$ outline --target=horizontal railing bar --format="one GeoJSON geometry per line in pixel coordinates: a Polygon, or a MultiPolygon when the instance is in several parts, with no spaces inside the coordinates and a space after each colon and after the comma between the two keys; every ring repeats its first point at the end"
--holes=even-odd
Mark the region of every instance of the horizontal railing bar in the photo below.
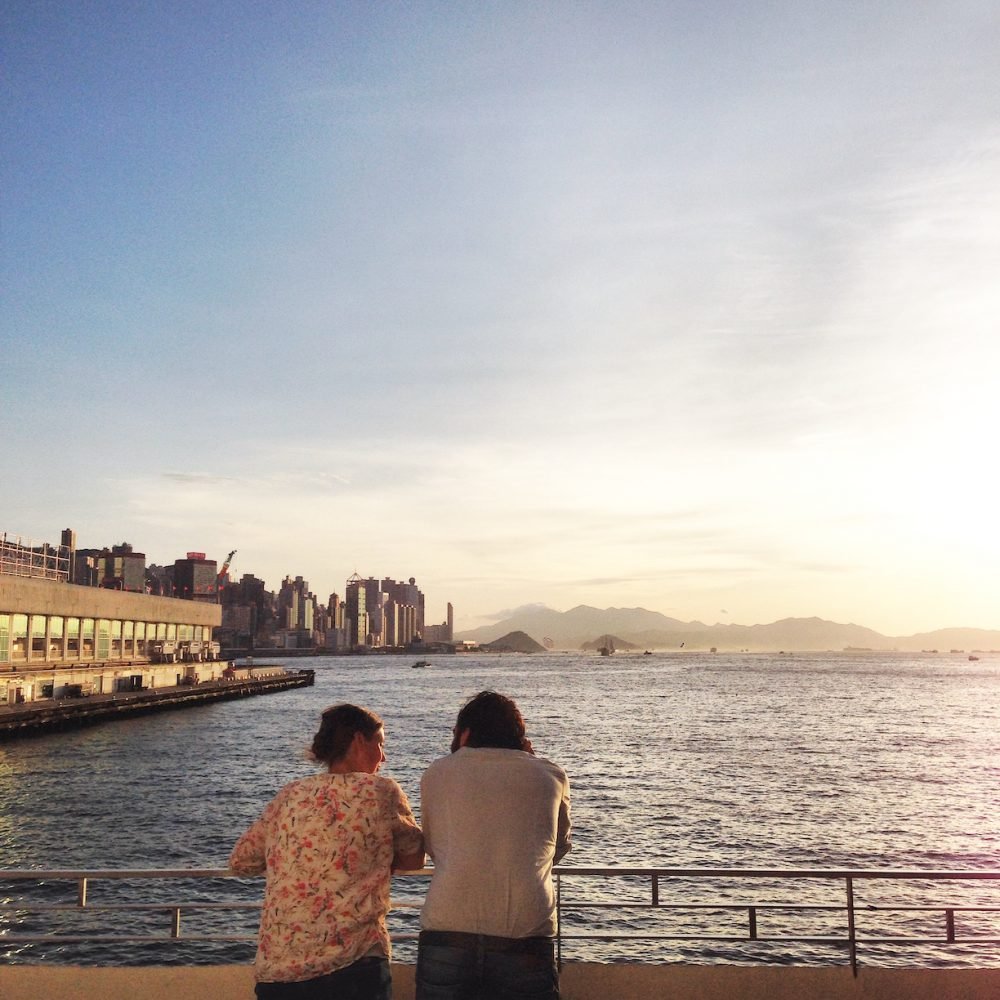
{"type": "MultiPolygon", "coordinates": [[[[673,911],[699,910],[744,912],[751,907],[759,911],[778,912],[803,912],[808,911],[825,912],[842,911],[846,909],[846,904],[813,905],[809,904],[785,904],[775,907],[764,903],[729,904],[725,903],[676,903],[666,902],[650,903],[576,902],[563,899],[560,906],[561,909],[574,911],[598,909],[631,910],[662,911],[666,910],[673,911]]],[[[944,908],[943,906],[929,908],[933,913],[944,908]]],[[[947,907],[957,912],[958,907],[947,907]]]]}
{"type": "MultiPolygon", "coordinates": [[[[563,940],[593,941],[650,940],[723,941],[752,943],[813,943],[846,944],[851,940],[846,936],[761,936],[751,937],[747,935],[674,935],[648,934],[640,932],[624,934],[576,934],[563,932],[561,936],[563,940]]],[[[853,939],[858,944],[910,943],[915,944],[973,944],[1000,943],[1000,937],[981,937],[967,936],[947,942],[939,937],[879,937],[857,936],[853,939]]]]}
{"type": "Polygon", "coordinates": [[[256,942],[257,934],[239,935],[184,935],[173,937],[168,934],[151,936],[91,935],[71,935],[51,934],[49,935],[6,935],[0,940],[5,946],[9,944],[39,943],[56,944],[79,943],[151,944],[206,943],[227,943],[256,942]]]}
{"type": "MultiPolygon", "coordinates": [[[[176,937],[168,935],[131,936],[127,937],[114,935],[67,935],[56,934],[42,935],[6,935],[0,940],[5,946],[11,944],[43,943],[54,944],[82,943],[117,944],[125,943],[158,944],[176,944],[180,942],[191,944],[212,943],[257,943],[257,933],[241,935],[214,935],[186,934],[176,937]]],[[[418,940],[418,933],[405,933],[393,934],[393,941],[397,942],[418,940]]]]}
{"type": "MultiPolygon", "coordinates": [[[[595,909],[638,910],[665,910],[676,911],[697,910],[720,911],[745,911],[749,908],[772,913],[789,912],[833,912],[847,910],[847,904],[775,904],[751,902],[743,903],[675,903],[662,901],[655,903],[578,902],[562,899],[560,909],[573,911],[595,909]]],[[[968,905],[958,906],[943,902],[937,905],[877,905],[863,904],[854,906],[857,912],[888,914],[900,912],[929,913],[939,913],[944,911],[985,913],[1000,912],[1000,907],[968,905]]]]}
{"type": "Polygon", "coordinates": [[[681,934],[666,934],[635,932],[626,934],[606,933],[570,933],[562,932],[561,937],[565,940],[629,940],[633,939],[652,940],[686,940],[759,942],[778,941],[805,943],[809,942],[844,943],[848,940],[846,936],[815,935],[793,936],[759,936],[752,938],[745,934],[697,934],[693,935],[681,934]]]}
{"type": "Polygon", "coordinates": [[[586,866],[570,867],[556,866],[554,872],[564,877],[580,875],[623,876],[638,875],[664,878],[681,877],[731,878],[800,878],[843,879],[849,877],[856,879],[921,879],[932,880],[967,879],[1000,880],[1000,870],[925,871],[911,870],[787,869],[690,868],[627,867],[611,866],[596,867],[586,866]]]}
{"type": "Polygon", "coordinates": [[[71,912],[90,913],[122,911],[172,911],[179,908],[186,911],[193,910],[259,910],[261,906],[260,902],[235,902],[159,903],[122,903],[92,904],[88,902],[82,906],[78,904],[0,904],[0,912],[18,912],[28,910],[35,912],[71,912]]]}
{"type": "MultiPolygon", "coordinates": [[[[735,904],[721,903],[615,903],[562,901],[561,910],[573,911],[607,909],[637,911],[672,911],[743,912],[750,908],[769,913],[843,912],[847,904],[786,904],[748,903],[735,904]]],[[[33,912],[66,912],[171,911],[179,908],[185,911],[202,910],[260,910],[261,903],[235,902],[205,902],[93,904],[89,902],[82,906],[74,903],[52,904],[34,903],[0,904],[0,913],[33,912]]],[[[1000,907],[986,906],[959,906],[943,903],[936,905],[915,906],[911,905],[857,906],[855,911],[888,915],[896,913],[939,913],[949,910],[956,913],[1000,913],[1000,907]]],[[[393,901],[392,910],[422,908],[422,902],[393,901]]]]}
{"type": "MultiPolygon", "coordinates": [[[[261,903],[226,902],[134,904],[88,904],[82,906],[75,904],[0,904],[0,913],[16,913],[29,911],[33,913],[56,912],[64,912],[81,914],[125,911],[170,912],[180,909],[186,912],[198,910],[216,910],[220,911],[239,910],[261,910],[261,903]]],[[[423,906],[422,902],[405,902],[393,901],[391,910],[419,909],[423,906]]]]}
{"type": "MultiPolygon", "coordinates": [[[[673,868],[618,866],[560,866],[553,868],[554,873],[566,878],[574,876],[639,876],[668,878],[681,877],[726,878],[778,878],[841,879],[849,877],[856,879],[979,880],[1000,880],[1000,870],[954,870],[832,869],[764,868],[758,869],[724,868],[673,868]]],[[[204,878],[223,878],[250,879],[264,877],[238,875],[228,869],[14,869],[0,870],[0,880],[53,879],[204,878]]],[[[434,868],[429,866],[422,869],[393,873],[397,876],[433,876],[434,868]]]]}
{"type": "MultiPolygon", "coordinates": [[[[670,935],[637,933],[621,934],[582,934],[562,933],[563,940],[608,942],[625,940],[662,941],[719,942],[757,944],[762,943],[847,945],[849,941],[848,937],[832,936],[758,936],[752,938],[746,935],[670,935]]],[[[167,935],[134,936],[104,935],[73,935],[49,934],[45,935],[5,935],[2,939],[3,945],[33,943],[65,944],[70,943],[108,943],[175,944],[179,941],[187,943],[225,943],[256,942],[257,934],[235,935],[183,935],[178,938],[167,935]]],[[[905,937],[875,937],[859,936],[854,939],[858,945],[899,944],[945,944],[941,938],[905,937]]],[[[1000,944],[1000,937],[969,937],[956,938],[953,944],[1000,944]]],[[[419,939],[416,933],[393,934],[394,941],[410,941],[419,939]]]]}
{"type": "Polygon", "coordinates": [[[33,879],[48,880],[110,879],[149,878],[198,878],[242,878],[246,876],[237,876],[228,869],[42,869],[32,870],[15,869],[11,870],[0,870],[0,881],[33,879]]]}

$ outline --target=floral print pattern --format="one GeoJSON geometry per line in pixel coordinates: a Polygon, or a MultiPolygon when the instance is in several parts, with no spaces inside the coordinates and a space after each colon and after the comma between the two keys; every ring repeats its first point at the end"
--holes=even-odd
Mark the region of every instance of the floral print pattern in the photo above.
{"type": "Polygon", "coordinates": [[[286,982],[306,980],[341,969],[373,950],[390,957],[390,942],[384,918],[389,910],[391,865],[394,854],[420,852],[423,839],[404,792],[394,780],[380,775],[359,772],[346,774],[324,773],[298,780],[284,787],[234,846],[229,863],[231,870],[242,875],[266,874],[266,885],[259,932],[255,976],[261,982],[286,982]]]}

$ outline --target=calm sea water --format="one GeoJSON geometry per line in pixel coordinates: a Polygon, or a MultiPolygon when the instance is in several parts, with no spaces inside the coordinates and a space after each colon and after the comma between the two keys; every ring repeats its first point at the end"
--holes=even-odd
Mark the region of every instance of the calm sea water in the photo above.
{"type": "MultiPolygon", "coordinates": [[[[463,700],[487,686],[514,696],[523,710],[536,751],[567,767],[573,792],[574,847],[567,864],[693,867],[1000,869],[1000,658],[889,654],[702,655],[551,655],[438,657],[420,671],[405,657],[318,658],[300,662],[316,670],[316,687],[125,721],[0,746],[0,868],[224,868],[232,843],[283,783],[313,770],[304,755],[323,707],[342,700],[368,705],[386,720],[388,761],[383,771],[398,779],[419,812],[418,778],[429,761],[448,751],[455,714],[463,700]]],[[[86,961],[90,955],[70,946],[3,948],[3,929],[32,925],[16,916],[0,916],[0,961],[86,961]]],[[[181,952],[183,961],[248,960],[253,948],[226,944],[202,957],[181,952]]],[[[732,949],[714,953],[664,945],[663,958],[740,958],[732,949]]],[[[97,955],[100,961],[150,961],[140,950],[97,955]]],[[[11,884],[0,890],[3,900],[16,901],[25,887],[11,884]]],[[[594,916],[573,918],[577,926],[606,926],[594,916]]],[[[260,882],[244,886],[250,898],[259,898],[260,882]]],[[[212,892],[201,886],[183,898],[202,898],[212,892]]],[[[618,957],[631,957],[629,948],[616,945],[618,957]]],[[[651,955],[644,944],[633,955],[651,955]]]]}

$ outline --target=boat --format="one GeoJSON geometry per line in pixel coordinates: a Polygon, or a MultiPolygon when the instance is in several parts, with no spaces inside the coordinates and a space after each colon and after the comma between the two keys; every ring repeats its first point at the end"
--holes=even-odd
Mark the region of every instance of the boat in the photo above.
{"type": "Polygon", "coordinates": [[[423,660],[416,660],[412,665],[412,669],[425,668],[430,665],[429,661],[423,660]]]}
{"type": "Polygon", "coordinates": [[[600,656],[608,656],[615,652],[615,649],[613,641],[611,637],[606,635],[604,638],[604,644],[599,649],[600,656]]]}
{"type": "Polygon", "coordinates": [[[970,661],[978,661],[979,657],[975,655],[970,654],[968,657],[969,662],[970,661]]]}

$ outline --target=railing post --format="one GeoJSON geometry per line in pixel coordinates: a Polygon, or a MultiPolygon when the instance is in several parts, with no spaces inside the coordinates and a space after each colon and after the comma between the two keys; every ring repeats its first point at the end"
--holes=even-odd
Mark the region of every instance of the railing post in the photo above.
{"type": "Polygon", "coordinates": [[[956,941],[955,930],[955,917],[954,910],[950,908],[945,910],[946,922],[946,931],[948,943],[953,943],[956,941]]]}
{"type": "Polygon", "coordinates": [[[853,879],[849,874],[846,878],[848,928],[848,938],[850,959],[853,976],[857,978],[858,972],[855,915],[853,885],[853,879]]]}
{"type": "Polygon", "coordinates": [[[171,908],[171,925],[170,936],[174,939],[180,938],[181,934],[181,908],[178,906],[171,908]]]}
{"type": "Polygon", "coordinates": [[[748,906],[749,928],[749,936],[750,940],[757,940],[757,910],[756,906],[748,906]]]}
{"type": "Polygon", "coordinates": [[[659,906],[659,877],[656,873],[652,873],[652,906],[656,907],[659,906]]]}
{"type": "Polygon", "coordinates": [[[562,946],[561,927],[562,923],[561,900],[561,877],[559,873],[555,873],[556,891],[556,941],[557,963],[557,968],[561,973],[562,967],[562,946]]]}
{"type": "Polygon", "coordinates": [[[86,908],[87,904],[88,880],[85,876],[78,880],[78,898],[77,905],[82,908],[86,908]]]}

